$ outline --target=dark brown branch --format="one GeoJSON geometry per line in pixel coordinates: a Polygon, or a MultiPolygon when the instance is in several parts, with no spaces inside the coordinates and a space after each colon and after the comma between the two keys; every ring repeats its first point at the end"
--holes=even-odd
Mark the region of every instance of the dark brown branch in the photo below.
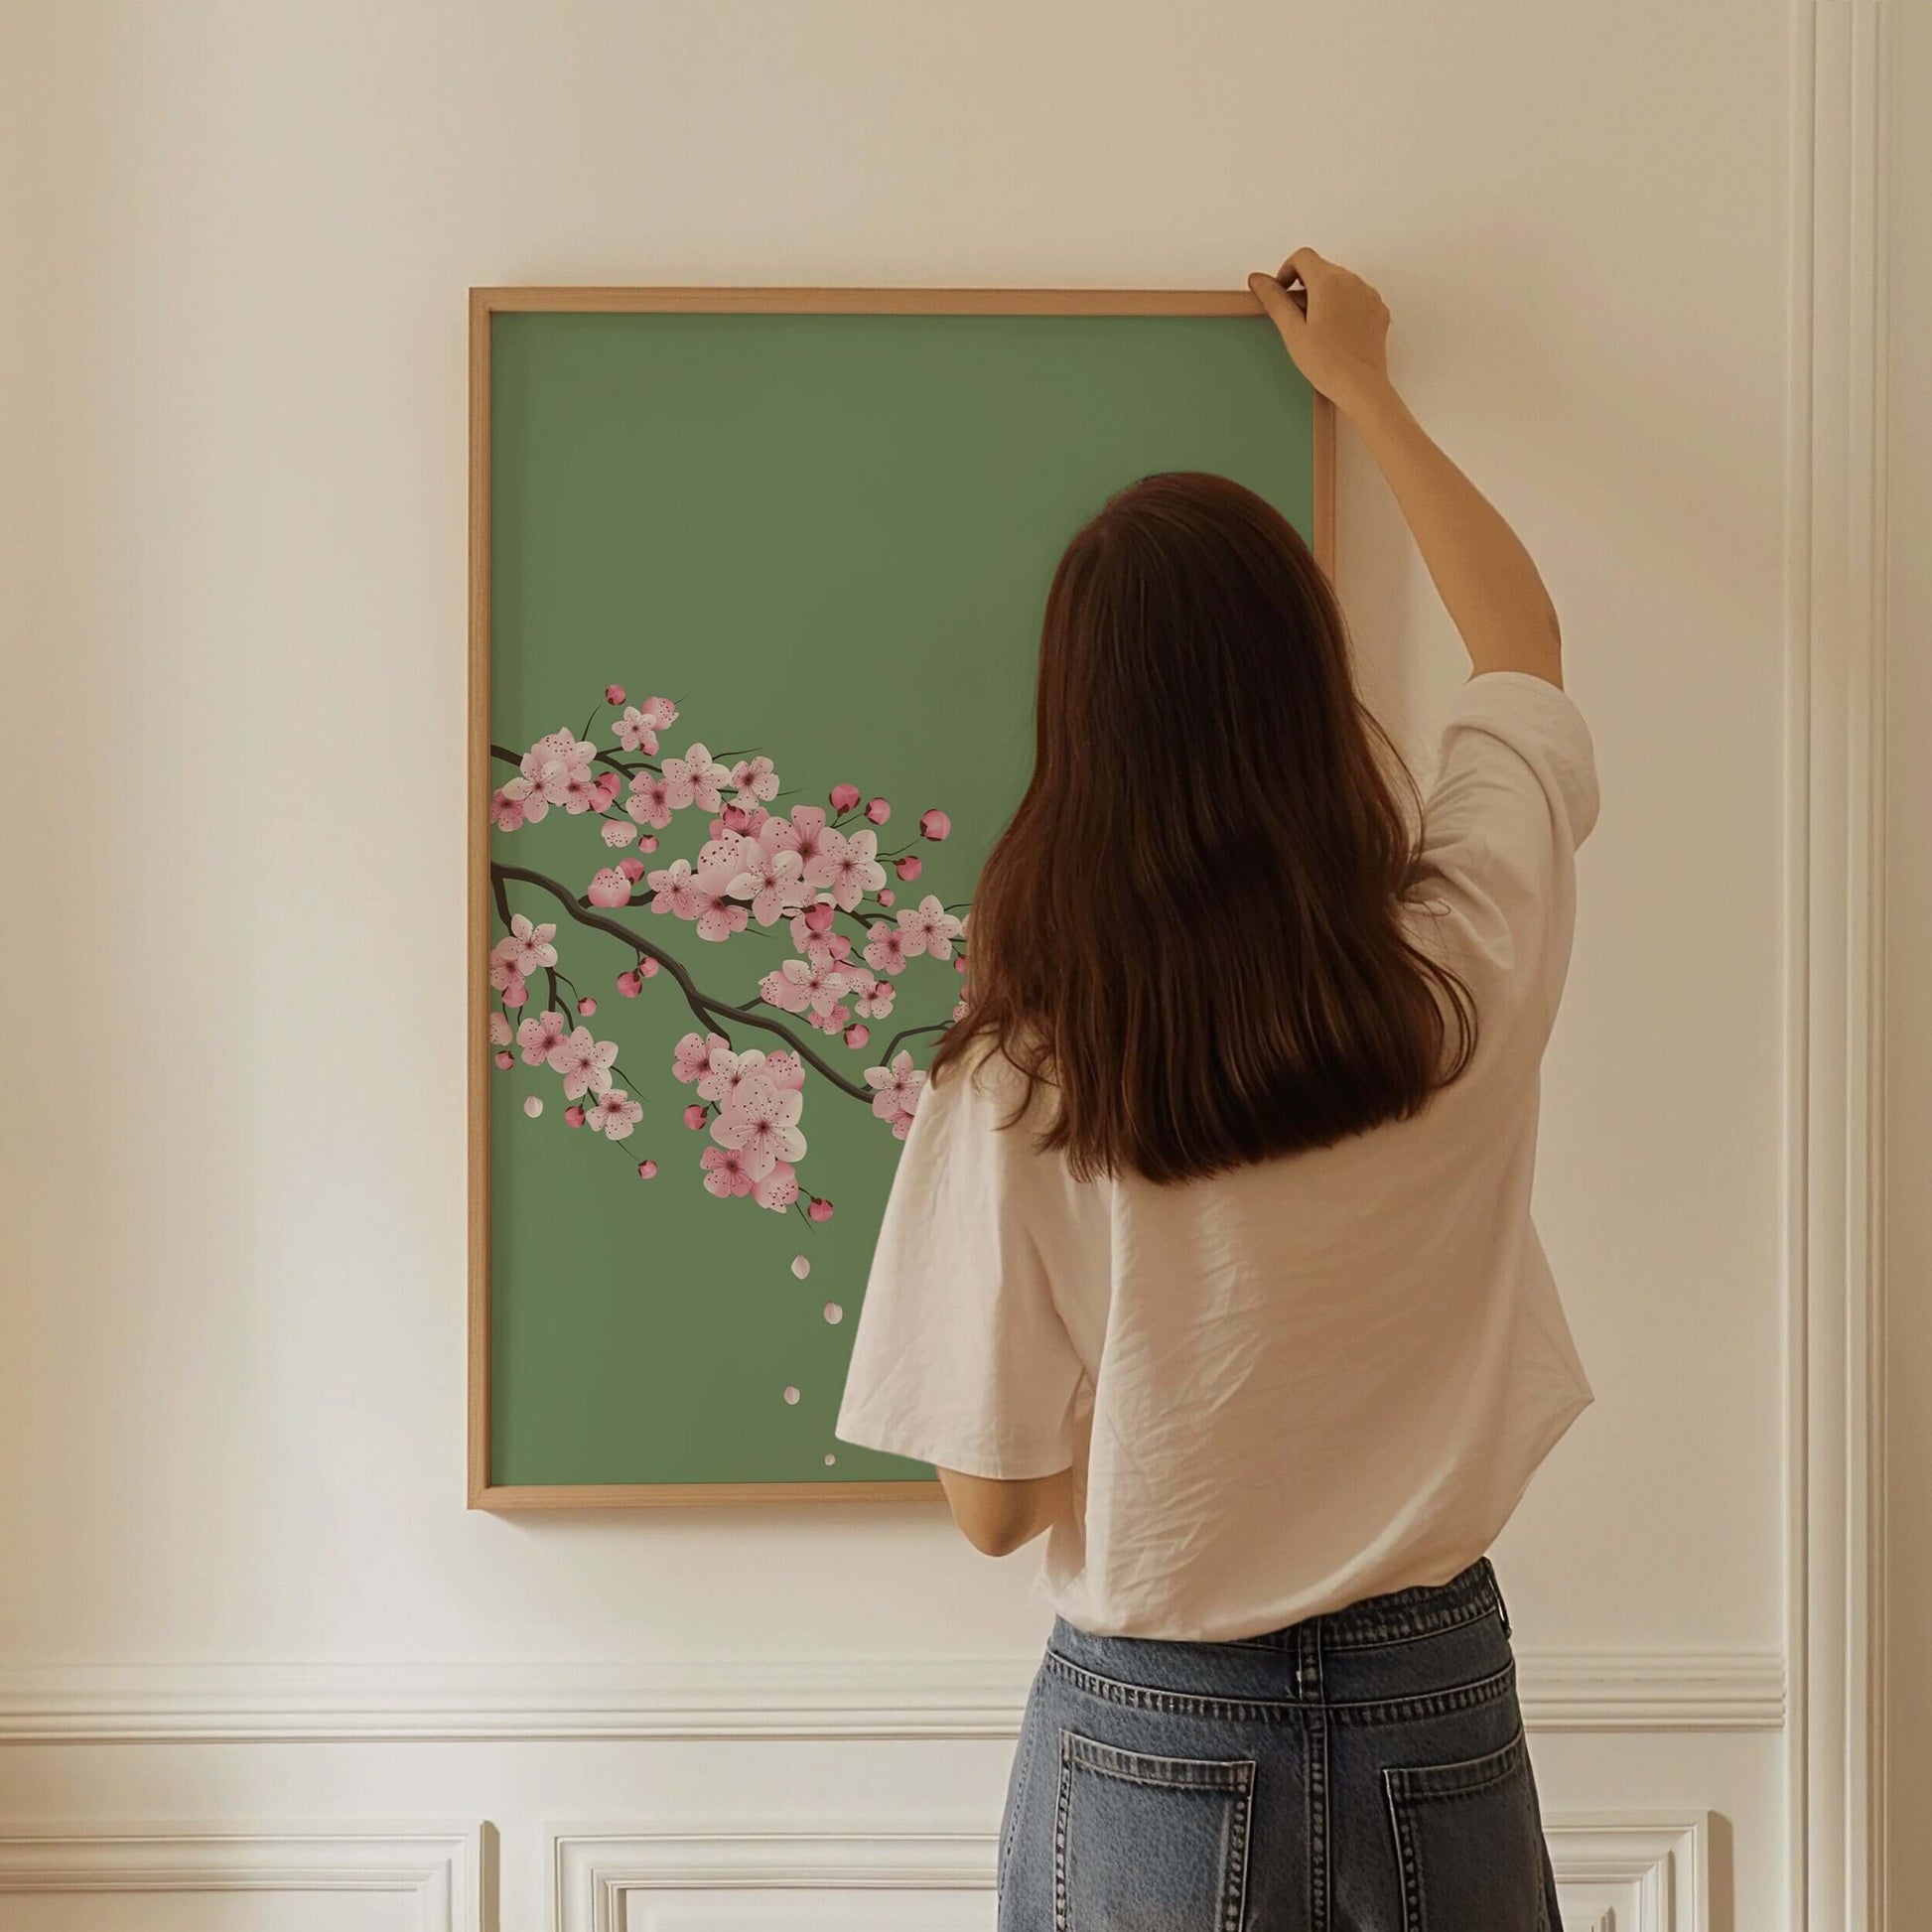
{"type": "Polygon", "coordinates": [[[704,993],[676,958],[568,892],[568,888],[544,875],[523,868],[492,862],[492,877],[497,880],[515,880],[540,888],[558,900],[576,922],[618,938],[639,956],[655,959],[661,968],[671,974],[700,1024],[710,1031],[714,1017],[730,1019],[776,1035],[833,1084],[853,1098],[872,1102],[872,1088],[850,1081],[781,1023],[704,993]]]}

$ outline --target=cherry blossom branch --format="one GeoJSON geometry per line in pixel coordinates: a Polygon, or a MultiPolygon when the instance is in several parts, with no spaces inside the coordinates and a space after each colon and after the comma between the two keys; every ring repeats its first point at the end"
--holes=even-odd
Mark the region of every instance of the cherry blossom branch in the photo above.
{"type": "Polygon", "coordinates": [[[637,955],[655,959],[661,968],[671,974],[700,1024],[709,1029],[714,1018],[727,1017],[778,1036],[805,1061],[851,1098],[872,1102],[873,1089],[849,1080],[781,1023],[704,993],[676,958],[644,939],[614,918],[590,909],[587,902],[570,894],[568,888],[544,875],[524,868],[492,862],[492,879],[521,881],[547,892],[561,903],[576,922],[618,938],[637,955]]]}
{"type": "Polygon", "coordinates": [[[951,1022],[942,1022],[905,1029],[894,1036],[881,1055],[881,1063],[889,1066],[895,1052],[904,1040],[926,1034],[947,1032],[951,1022]]]}

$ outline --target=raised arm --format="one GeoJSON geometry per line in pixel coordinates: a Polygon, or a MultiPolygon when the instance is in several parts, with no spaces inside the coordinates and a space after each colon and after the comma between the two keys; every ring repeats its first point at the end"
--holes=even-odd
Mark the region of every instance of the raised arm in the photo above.
{"type": "Polygon", "coordinates": [[[1398,500],[1434,582],[1467,649],[1474,671],[1525,671],[1562,685],[1560,635],[1557,614],[1532,559],[1504,518],[1417,422],[1388,379],[1385,348],[1390,314],[1376,290],[1350,271],[1304,247],[1290,256],[1276,275],[1256,273],[1248,281],[1303,374],[1348,418],[1376,461],[1398,500]]]}

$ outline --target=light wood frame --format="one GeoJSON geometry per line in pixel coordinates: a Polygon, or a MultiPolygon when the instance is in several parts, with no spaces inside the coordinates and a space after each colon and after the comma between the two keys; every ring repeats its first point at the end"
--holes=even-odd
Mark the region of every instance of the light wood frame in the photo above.
{"type": "MultiPolygon", "coordinates": [[[[942,1496],[938,1481],[505,1485],[492,1482],[490,1467],[489,1098],[487,1061],[475,1050],[484,1032],[488,1003],[489,833],[485,806],[490,790],[490,369],[492,317],[499,313],[764,313],[1252,317],[1264,312],[1248,290],[916,288],[524,287],[470,290],[470,491],[468,769],[468,1060],[469,1190],[468,1506],[492,1511],[791,1502],[901,1501],[942,1496]]],[[[1334,569],[1334,409],[1317,393],[1313,410],[1313,554],[1330,579],[1334,569]]]]}

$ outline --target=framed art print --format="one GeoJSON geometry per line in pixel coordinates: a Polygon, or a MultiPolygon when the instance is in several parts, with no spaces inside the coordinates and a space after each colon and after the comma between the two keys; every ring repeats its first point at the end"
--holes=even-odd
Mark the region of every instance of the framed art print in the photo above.
{"type": "Polygon", "coordinates": [[[972,889],[1030,771],[1034,663],[1046,588],[1064,544],[1115,488],[1159,469],[1231,475],[1277,504],[1333,570],[1332,411],[1306,384],[1248,291],[631,288],[473,290],[470,766],[470,1502],[488,1509],[936,1495],[930,1467],[834,1441],[850,1337],[898,1151],[931,1053],[970,985],[972,889]]]}

